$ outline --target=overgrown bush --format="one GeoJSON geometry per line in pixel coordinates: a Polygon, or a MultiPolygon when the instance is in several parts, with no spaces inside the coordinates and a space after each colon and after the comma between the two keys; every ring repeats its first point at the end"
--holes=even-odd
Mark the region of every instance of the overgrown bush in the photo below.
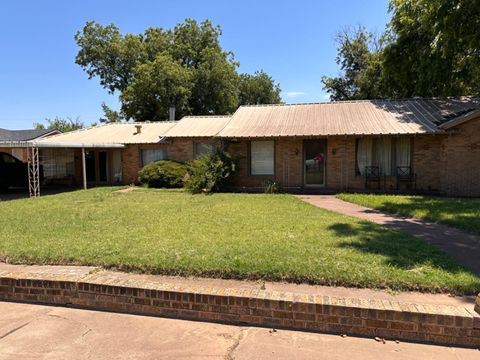
{"type": "Polygon", "coordinates": [[[216,148],[211,151],[194,160],[188,164],[187,173],[184,179],[184,185],[187,190],[192,193],[198,193],[202,192],[207,193],[219,191],[221,190],[230,183],[237,167],[235,159],[227,152],[221,150],[221,149],[216,148]]]}
{"type": "Polygon", "coordinates": [[[183,179],[187,172],[187,167],[185,164],[173,161],[165,160],[161,160],[146,165],[139,171],[139,178],[142,183],[146,184],[150,187],[157,188],[179,188],[183,186],[183,179]]]}
{"type": "Polygon", "coordinates": [[[267,180],[263,183],[263,187],[264,193],[269,194],[274,194],[281,193],[282,191],[282,187],[280,182],[273,180],[267,180]]]}

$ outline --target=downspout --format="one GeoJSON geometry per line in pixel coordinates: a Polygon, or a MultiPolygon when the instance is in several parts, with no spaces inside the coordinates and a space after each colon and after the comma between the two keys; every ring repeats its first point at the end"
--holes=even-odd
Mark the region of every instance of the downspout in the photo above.
{"type": "MultiPolygon", "coordinates": [[[[345,171],[345,190],[348,191],[348,187],[349,171],[348,164],[347,151],[347,136],[345,136],[344,147],[344,161],[347,162],[347,165],[345,171]]],[[[356,154],[353,155],[356,156],[356,154]]]]}

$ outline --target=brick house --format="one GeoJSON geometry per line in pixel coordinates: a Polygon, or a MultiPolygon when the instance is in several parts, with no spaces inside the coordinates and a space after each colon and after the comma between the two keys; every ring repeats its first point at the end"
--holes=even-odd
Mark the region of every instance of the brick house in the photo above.
{"type": "Polygon", "coordinates": [[[354,101],[308,104],[241,106],[232,116],[214,116],[186,117],[178,121],[169,122],[110,124],[49,137],[31,144],[46,152],[50,151],[53,159],[58,151],[69,152],[62,161],[69,161],[69,175],[73,183],[81,184],[83,175],[85,182],[99,184],[136,182],[139,169],[148,162],[164,159],[186,162],[193,159],[211,145],[221,145],[239,158],[239,172],[234,184],[238,188],[259,189],[267,179],[279,181],[287,190],[298,191],[309,189],[320,191],[416,191],[461,196],[480,196],[480,98],[463,97],[459,98],[354,101]]]}

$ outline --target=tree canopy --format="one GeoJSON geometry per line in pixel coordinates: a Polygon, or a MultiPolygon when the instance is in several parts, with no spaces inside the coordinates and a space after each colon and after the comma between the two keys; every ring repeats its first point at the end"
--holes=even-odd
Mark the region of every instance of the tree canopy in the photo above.
{"type": "Polygon", "coordinates": [[[337,40],[339,44],[336,61],[340,65],[341,73],[338,77],[322,77],[323,88],[329,93],[331,100],[387,98],[475,95],[480,94],[480,0],[391,0],[389,7],[392,17],[384,34],[378,38],[362,27],[339,33],[337,40]]]}
{"type": "Polygon", "coordinates": [[[33,125],[35,129],[56,129],[62,132],[66,132],[75,130],[80,129],[84,127],[84,123],[78,118],[73,119],[69,117],[65,118],[59,117],[58,116],[53,119],[49,118],[45,119],[45,123],[34,123],[33,125]]]}
{"type": "Polygon", "coordinates": [[[75,39],[80,49],[76,57],[76,63],[80,65],[90,78],[98,77],[101,85],[111,93],[119,93],[122,115],[137,120],[165,120],[168,116],[168,107],[175,106],[178,117],[185,115],[211,115],[232,113],[241,104],[252,101],[261,102],[280,102],[279,87],[265,72],[258,72],[254,75],[238,74],[237,70],[239,65],[232,52],[223,50],[220,44],[221,28],[212,24],[208,19],[200,23],[187,18],[184,23],[179,24],[172,29],[148,28],[141,34],[121,34],[119,28],[113,24],[103,26],[92,21],[88,22],[82,30],[75,35],[75,39]]]}
{"type": "Polygon", "coordinates": [[[337,33],[336,40],[339,46],[336,62],[340,67],[342,73],[337,77],[331,77],[323,76],[322,81],[324,88],[330,95],[331,100],[337,101],[342,100],[369,99],[368,98],[382,97],[383,91],[381,64],[381,52],[383,45],[383,40],[378,38],[376,35],[368,31],[363,26],[359,26],[355,28],[347,28],[337,33]]]}

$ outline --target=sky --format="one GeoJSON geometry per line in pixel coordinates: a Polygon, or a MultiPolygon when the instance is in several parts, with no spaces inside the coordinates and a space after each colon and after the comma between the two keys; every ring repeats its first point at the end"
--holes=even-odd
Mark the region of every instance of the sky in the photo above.
{"type": "Polygon", "coordinates": [[[1,0],[0,8],[0,128],[17,129],[31,128],[35,122],[44,122],[46,118],[63,117],[80,118],[86,125],[97,121],[102,116],[101,103],[105,102],[114,109],[119,109],[118,93],[113,95],[100,86],[98,79],[90,79],[74,61],[78,48],[74,40],[75,33],[82,28],[87,21],[92,20],[104,25],[111,23],[116,24],[122,33],[141,33],[148,27],[172,28],[186,18],[191,18],[201,21],[208,18],[222,27],[221,43],[224,49],[234,52],[236,60],[240,62],[239,72],[251,73],[262,68],[279,83],[282,89],[282,100],[289,103],[329,101],[320,83],[321,75],[336,76],[340,71],[335,61],[336,53],[335,33],[346,26],[365,25],[370,31],[382,32],[389,19],[388,0],[280,0],[202,1],[104,0],[61,1],[47,0],[37,1],[1,0]]]}

